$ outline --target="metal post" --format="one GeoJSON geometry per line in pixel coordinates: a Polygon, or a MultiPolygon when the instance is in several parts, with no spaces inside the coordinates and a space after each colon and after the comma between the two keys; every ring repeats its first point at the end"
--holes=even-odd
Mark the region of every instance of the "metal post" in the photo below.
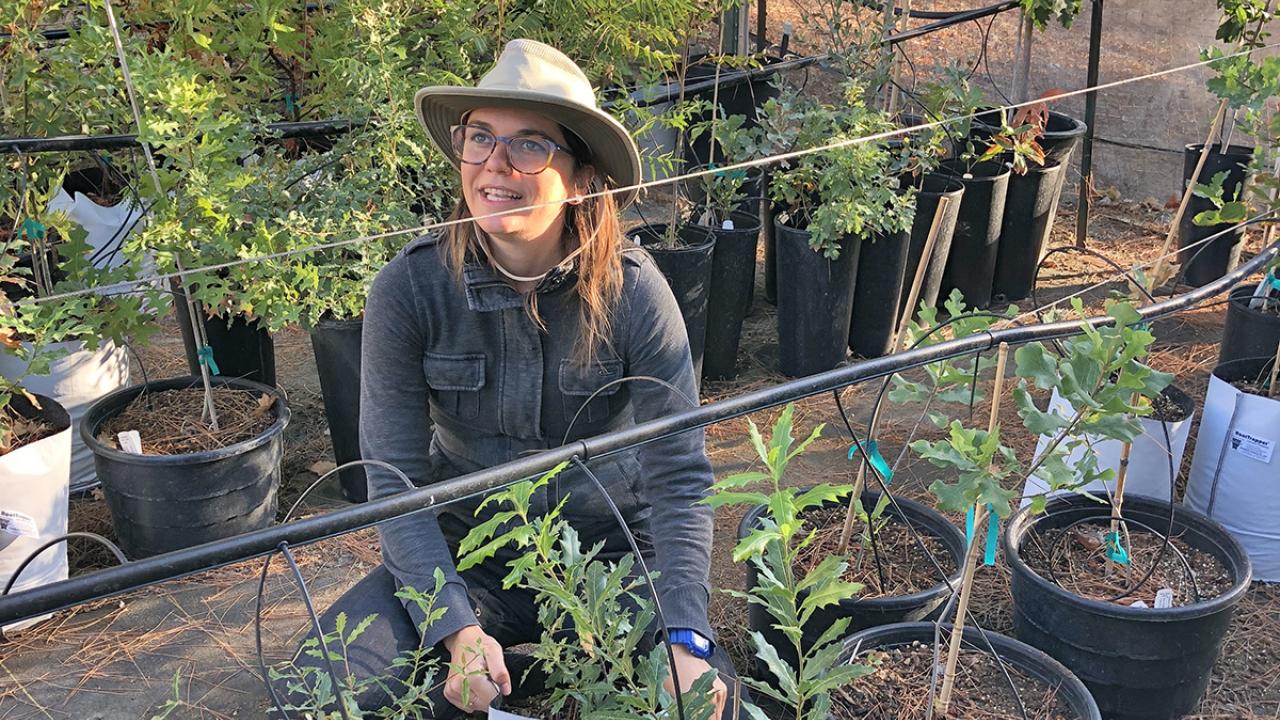
{"type": "MultiPolygon", "coordinates": [[[[1085,95],[1085,118],[1086,130],[1084,138],[1081,159],[1081,179],[1079,187],[1077,203],[1076,247],[1085,247],[1088,230],[1090,198],[1089,194],[1092,183],[1092,157],[1097,101],[1097,91],[1091,91],[1085,95]]],[[[1098,84],[1101,40],[1103,25],[1103,0],[1092,0],[1088,65],[1086,87],[1094,87],[1098,84]]]]}
{"type": "Polygon", "coordinates": [[[757,0],[757,24],[757,43],[756,41],[757,52],[763,53],[767,47],[766,6],[767,0],[757,0]]]}

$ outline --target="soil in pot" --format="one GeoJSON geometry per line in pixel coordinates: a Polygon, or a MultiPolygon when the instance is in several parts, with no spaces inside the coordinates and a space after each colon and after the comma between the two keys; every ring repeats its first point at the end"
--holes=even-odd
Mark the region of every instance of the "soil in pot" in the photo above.
{"type": "Polygon", "coordinates": [[[0,409],[0,423],[9,427],[11,434],[8,438],[0,437],[0,457],[19,448],[36,442],[59,432],[59,428],[44,420],[40,412],[19,412],[12,403],[8,406],[0,409]]]}
{"type": "Polygon", "coordinates": [[[1107,558],[1104,537],[1110,528],[1109,521],[1087,522],[1070,529],[1058,528],[1031,531],[1027,537],[1023,557],[1029,568],[1042,577],[1056,581],[1061,588],[1080,597],[1129,606],[1139,599],[1149,607],[1155,607],[1156,593],[1165,587],[1174,591],[1174,606],[1184,606],[1218,597],[1231,588],[1234,581],[1228,568],[1214,555],[1194,547],[1176,537],[1170,539],[1171,547],[1163,550],[1164,540],[1159,535],[1137,527],[1128,527],[1125,547],[1130,559],[1128,566],[1120,566],[1107,558]],[[1147,579],[1122,598],[1115,598],[1144,579],[1154,563],[1155,568],[1147,579]]]}
{"type": "Polygon", "coordinates": [[[252,391],[214,385],[212,391],[220,428],[214,432],[202,416],[204,391],[201,387],[173,389],[144,393],[135,398],[119,413],[103,423],[97,436],[99,442],[113,449],[120,449],[118,433],[135,429],[140,433],[144,455],[180,455],[220,449],[259,436],[275,422],[274,397],[252,391]]]}
{"type": "MultiPolygon", "coordinates": [[[[863,600],[908,595],[934,588],[942,582],[938,572],[930,558],[931,554],[949,578],[958,571],[955,559],[940,538],[920,528],[919,542],[911,530],[894,515],[886,513],[882,518],[883,523],[875,534],[876,548],[882,559],[889,559],[881,563],[886,582],[881,583],[873,551],[868,547],[853,551],[855,556],[843,579],[850,582],[862,583],[864,587],[858,598],[863,600]]],[[[815,540],[799,554],[797,570],[806,573],[829,555],[837,553],[846,511],[844,507],[832,506],[806,513],[805,520],[817,529],[815,540]]],[[[863,525],[855,533],[866,531],[863,525]]]]}
{"type": "MultiPolygon", "coordinates": [[[[1056,697],[1056,689],[1006,663],[1009,679],[1005,678],[999,662],[990,654],[974,650],[963,650],[959,656],[955,687],[947,718],[982,720],[1002,719],[1023,720],[1017,699],[1021,698],[1029,720],[1074,720],[1078,716],[1056,697]],[[1008,680],[1018,688],[1016,697],[1008,680]]],[[[831,717],[835,720],[909,720],[926,718],[934,655],[934,646],[919,641],[870,654],[881,663],[876,673],[859,680],[835,695],[831,717]]],[[[942,660],[946,658],[946,634],[943,634],[942,660]]]]}

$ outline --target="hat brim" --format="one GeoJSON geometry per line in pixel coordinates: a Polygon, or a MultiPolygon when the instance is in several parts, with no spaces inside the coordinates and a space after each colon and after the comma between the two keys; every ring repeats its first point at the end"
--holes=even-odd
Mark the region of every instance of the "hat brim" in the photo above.
{"type": "Polygon", "coordinates": [[[612,182],[614,186],[633,188],[613,195],[620,208],[630,205],[639,193],[633,187],[641,182],[640,158],[634,141],[624,126],[606,112],[530,91],[489,89],[460,86],[433,86],[420,89],[415,95],[415,105],[418,118],[433,143],[456,167],[460,164],[453,150],[450,130],[466,113],[479,108],[511,108],[529,110],[549,117],[578,135],[592,151],[592,165],[612,182]]]}

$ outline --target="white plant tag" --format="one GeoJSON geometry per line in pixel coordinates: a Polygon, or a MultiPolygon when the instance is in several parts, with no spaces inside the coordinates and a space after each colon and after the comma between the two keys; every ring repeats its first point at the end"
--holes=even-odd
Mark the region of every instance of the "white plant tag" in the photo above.
{"type": "Polygon", "coordinates": [[[1275,442],[1237,429],[1233,431],[1229,440],[1231,449],[1252,459],[1265,463],[1271,462],[1275,442]]]}
{"type": "Polygon", "coordinates": [[[30,515],[17,511],[0,509],[0,532],[20,537],[38,538],[39,534],[36,522],[30,515]]]}
{"type": "Polygon", "coordinates": [[[122,450],[127,453],[141,455],[143,453],[139,431],[133,430],[129,430],[118,433],[118,440],[122,450]]]}
{"type": "Polygon", "coordinates": [[[491,708],[488,711],[488,716],[489,720],[538,720],[535,718],[531,718],[527,716],[519,715],[511,713],[499,709],[491,708]]]}
{"type": "Polygon", "coordinates": [[[1155,598],[1155,603],[1154,607],[1157,609],[1165,609],[1174,607],[1174,593],[1172,589],[1164,588],[1157,591],[1155,598]]]}
{"type": "Polygon", "coordinates": [[[1148,604],[1144,601],[1139,599],[1131,603],[1130,607],[1139,608],[1149,608],[1148,604]]]}
{"type": "Polygon", "coordinates": [[[722,222],[722,230],[731,230],[735,229],[734,223],[732,219],[727,219],[722,222]]]}

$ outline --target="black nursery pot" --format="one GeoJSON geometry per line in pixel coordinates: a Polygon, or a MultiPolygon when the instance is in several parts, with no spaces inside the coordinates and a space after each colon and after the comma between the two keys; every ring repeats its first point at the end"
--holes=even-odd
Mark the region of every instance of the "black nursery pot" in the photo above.
{"type": "MultiPolygon", "coordinates": [[[[1054,690],[1057,698],[1064,703],[1072,715],[1079,720],[1102,720],[1103,716],[1084,684],[1066,667],[1049,656],[1033,647],[998,633],[990,631],[983,632],[972,626],[965,626],[962,636],[962,648],[990,654],[992,649],[1004,663],[1041,682],[1054,690]]],[[[841,660],[847,662],[874,650],[886,650],[915,643],[932,646],[935,638],[935,624],[928,622],[910,622],[871,628],[852,635],[845,640],[841,660]]],[[[951,625],[942,624],[939,630],[945,643],[951,632],[951,625]]],[[[1033,702],[1023,699],[1029,710],[1033,702]]]]}
{"type": "Polygon", "coordinates": [[[708,301],[710,294],[715,237],[708,228],[692,225],[681,225],[677,231],[678,245],[670,248],[661,245],[668,228],[666,224],[646,224],[628,231],[627,235],[647,249],[671,287],[682,315],[688,336],[696,379],[701,377],[707,320],[708,301]]]}
{"type": "MultiPolygon", "coordinates": [[[[1108,720],[1169,720],[1193,711],[1203,694],[1237,604],[1247,591],[1251,578],[1251,564],[1243,549],[1225,530],[1205,516],[1175,504],[1173,535],[1195,548],[1213,554],[1231,571],[1234,585],[1222,595],[1200,603],[1167,609],[1139,608],[1086,599],[1068,592],[1032,571],[1020,555],[1031,531],[1065,527],[1083,518],[1109,519],[1111,506],[1077,495],[1051,498],[1044,515],[1034,516],[1027,507],[1013,516],[1003,539],[1005,556],[1011,568],[1016,637],[1044,651],[1080,676],[1108,720]]],[[[1124,517],[1163,531],[1167,530],[1170,504],[1141,496],[1127,496],[1124,503],[1124,517]]]]}
{"type": "MultiPolygon", "coordinates": [[[[757,114],[769,99],[778,97],[779,88],[772,82],[778,71],[770,67],[783,61],[781,57],[765,57],[761,68],[743,68],[721,67],[718,94],[712,87],[689,94],[691,98],[699,98],[711,102],[715,94],[722,117],[737,115],[744,117],[743,129],[758,127],[757,114]]],[[[685,160],[691,166],[705,166],[711,156],[711,138],[709,133],[703,133],[685,145],[685,160]]],[[[715,79],[716,65],[706,60],[706,55],[690,57],[690,64],[685,80],[688,85],[702,84],[715,79]]],[[[717,147],[715,156],[722,158],[724,153],[717,147]]]]}
{"type": "Polygon", "coordinates": [[[1036,269],[1045,250],[1054,222],[1065,176],[1065,166],[1056,161],[1047,159],[1044,165],[1030,167],[1024,175],[1011,174],[1010,178],[994,276],[993,297],[1001,301],[1013,301],[1029,296],[1033,288],[1036,269]]]}
{"type": "Polygon", "coordinates": [[[965,186],[953,177],[930,172],[919,181],[916,197],[916,210],[910,234],[910,246],[905,268],[900,306],[907,302],[915,272],[919,265],[933,220],[942,197],[948,197],[950,201],[941,218],[938,235],[915,308],[910,308],[913,315],[921,302],[933,307],[937,304],[944,274],[952,244],[965,186]]]}
{"type": "Polygon", "coordinates": [[[839,257],[833,262],[809,247],[809,231],[785,225],[775,217],[775,258],[777,274],[781,279],[777,284],[777,326],[779,345],[779,370],[788,377],[800,377],[832,369],[845,360],[860,250],[863,243],[860,238],[848,237],[842,239],[839,257]]]}
{"type": "MultiPolygon", "coordinates": [[[[803,629],[802,644],[809,648],[834,621],[843,618],[850,618],[849,632],[853,633],[876,626],[932,619],[941,608],[950,593],[947,583],[940,582],[932,588],[905,596],[845,600],[817,611],[803,629]]],[[[958,570],[947,581],[957,588],[961,582],[966,542],[963,533],[943,516],[925,505],[900,497],[894,496],[901,513],[891,505],[885,510],[886,517],[904,518],[920,533],[941,539],[958,570]]],[[[783,658],[794,665],[795,660],[790,641],[770,625],[775,622],[769,614],[753,602],[748,607],[750,629],[761,633],[783,658]]],[[[759,505],[749,511],[739,523],[738,540],[744,539],[757,525],[766,508],[759,505]]],[[[757,576],[754,564],[746,563],[746,588],[755,587],[757,576]]],[[[879,501],[880,492],[863,492],[862,499],[864,507],[871,508],[879,501]]],[[[762,678],[773,678],[763,663],[757,663],[757,675],[762,678]]],[[[829,503],[828,507],[843,506],[843,503],[829,503]]]]}
{"type": "Polygon", "coordinates": [[[910,232],[903,231],[874,237],[862,243],[849,330],[849,347],[855,355],[865,358],[881,357],[890,350],[889,346],[897,326],[904,285],[911,239],[910,232]]]}
{"type": "Polygon", "coordinates": [[[202,386],[199,377],[183,377],[136,385],[113,392],[90,405],[80,424],[81,438],[94,454],[96,469],[120,544],[129,559],[138,559],[260,529],[272,523],[276,513],[284,430],[291,416],[287,405],[277,388],[245,380],[223,377],[211,377],[211,384],[262,393],[274,397],[275,422],[259,436],[218,450],[171,456],[129,454],[98,442],[99,428],[142,393],[202,386]]]}
{"type": "Polygon", "coordinates": [[[1256,289],[1254,284],[1242,284],[1233,288],[1229,295],[1225,325],[1221,342],[1218,364],[1238,359],[1272,356],[1280,339],[1280,314],[1277,310],[1276,301],[1271,301],[1267,310],[1249,308],[1249,304],[1256,289]]]}
{"type": "Polygon", "coordinates": [[[751,290],[754,283],[756,250],[760,231],[759,215],[736,212],[731,215],[734,229],[712,228],[715,239],[707,314],[702,374],[705,379],[725,379],[734,377],[743,321],[749,305],[751,290]]]}
{"type": "MultiPolygon", "coordinates": [[[[360,459],[359,430],[361,354],[363,318],[340,320],[322,318],[311,331],[310,335],[325,408],[325,414],[333,447],[335,463],[340,466],[360,459]]],[[[363,466],[355,466],[340,471],[340,485],[345,499],[354,502],[367,501],[367,478],[363,466]]]]}
{"type": "Polygon", "coordinates": [[[977,163],[970,171],[962,161],[945,161],[939,170],[958,180],[965,187],[940,292],[944,299],[954,288],[961,291],[968,306],[985,309],[990,303],[1011,170],[1002,162],[977,163]]]}
{"type": "MultiPolygon", "coordinates": [[[[1182,264],[1183,282],[1198,287],[1217,279],[1237,264],[1245,229],[1241,227],[1225,232],[1233,225],[1228,223],[1209,226],[1199,226],[1194,223],[1194,216],[1214,207],[1210,200],[1193,195],[1179,223],[1179,260],[1182,264]],[[1206,243],[1200,241],[1221,232],[1225,233],[1206,243]]],[[[1247,170],[1254,153],[1254,148],[1234,145],[1228,146],[1225,153],[1219,144],[1211,148],[1199,178],[1199,183],[1208,184],[1215,175],[1223,171],[1229,173],[1223,185],[1223,198],[1228,201],[1242,197],[1248,182],[1247,170]]],[[[1187,187],[1198,163],[1204,144],[1191,144],[1184,147],[1183,189],[1187,187]]]]}
{"type": "MultiPolygon", "coordinates": [[[[268,331],[256,320],[250,320],[242,315],[236,315],[229,320],[220,316],[206,317],[203,321],[205,335],[213,352],[214,361],[218,367],[218,375],[248,380],[275,387],[277,380],[273,338],[268,331]]],[[[195,351],[186,303],[179,296],[174,304],[182,337],[189,371],[193,375],[201,375],[199,360],[195,351]]]]}
{"type": "MultiPolygon", "coordinates": [[[[1046,122],[1044,133],[1037,141],[1045,153],[1046,159],[1056,160],[1064,166],[1068,166],[1073,153],[1088,129],[1083,121],[1063,113],[1051,111],[1046,122]]],[[[976,115],[972,123],[971,136],[983,140],[987,140],[1000,130],[1000,122],[995,109],[976,115]]]]}

